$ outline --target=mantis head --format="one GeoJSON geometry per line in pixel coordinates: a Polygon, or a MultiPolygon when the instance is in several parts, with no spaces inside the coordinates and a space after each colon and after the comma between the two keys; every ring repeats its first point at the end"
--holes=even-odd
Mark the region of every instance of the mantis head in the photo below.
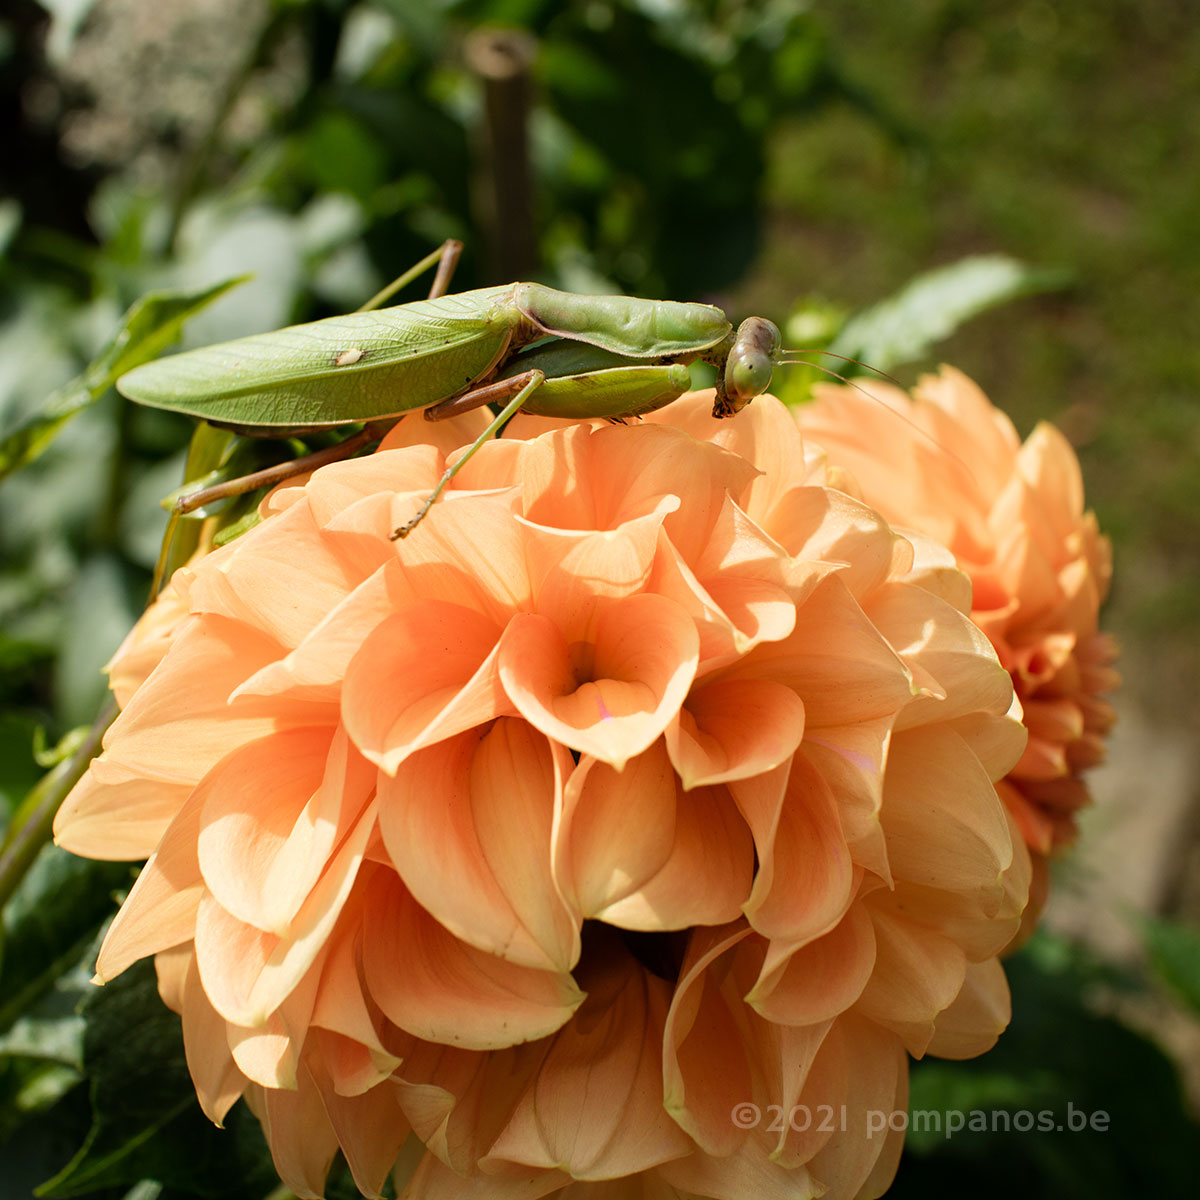
{"type": "Polygon", "coordinates": [[[733,416],[755,397],[765,392],[770,384],[774,367],[778,360],[782,340],[780,331],[774,323],[762,317],[751,317],[742,322],[735,335],[723,368],[718,374],[716,399],[712,415],[717,418],[733,416]]]}

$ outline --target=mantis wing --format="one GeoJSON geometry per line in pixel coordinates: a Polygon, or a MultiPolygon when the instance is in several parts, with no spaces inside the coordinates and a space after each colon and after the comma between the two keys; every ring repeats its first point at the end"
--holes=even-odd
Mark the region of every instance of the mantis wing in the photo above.
{"type": "Polygon", "coordinates": [[[117,389],[131,400],[251,431],[267,433],[300,428],[310,429],[371,420],[424,407],[458,393],[489,374],[504,356],[521,315],[508,301],[512,285],[437,298],[366,313],[331,318],[181,353],[139,367],[118,379],[117,389]]]}

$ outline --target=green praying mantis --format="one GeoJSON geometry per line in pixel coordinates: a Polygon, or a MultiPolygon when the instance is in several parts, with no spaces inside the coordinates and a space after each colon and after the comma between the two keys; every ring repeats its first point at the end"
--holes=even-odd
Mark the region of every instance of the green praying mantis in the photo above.
{"type": "Polygon", "coordinates": [[[244,492],[351,454],[378,439],[386,425],[406,413],[423,409],[426,419],[440,420],[489,404],[503,404],[495,419],[449,469],[411,519],[392,533],[393,541],[415,530],[459,468],[517,412],[576,420],[599,417],[618,422],[663,407],[691,388],[689,363],[704,360],[717,368],[714,417],[731,417],[769,386],[774,367],[783,360],[780,330],[766,318],[750,317],[735,330],[721,309],[705,304],[565,293],[535,283],[517,283],[447,296],[445,289],[462,245],[449,241],[357,312],[177,354],[139,366],[118,379],[118,391],[140,404],[187,414],[243,434],[280,437],[365,422],[363,431],[325,450],[182,498],[176,508],[189,512],[219,497],[244,492]],[[441,264],[429,299],[387,308],[374,307],[435,262],[441,264]]]}

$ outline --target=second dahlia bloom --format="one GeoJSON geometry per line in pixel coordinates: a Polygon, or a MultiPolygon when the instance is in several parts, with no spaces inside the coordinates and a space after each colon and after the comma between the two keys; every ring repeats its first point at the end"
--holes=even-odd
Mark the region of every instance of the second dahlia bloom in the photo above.
{"type": "Polygon", "coordinates": [[[281,1176],[299,1196],[317,1196],[339,1148],[364,1194],[378,1195],[390,1171],[410,1198],[871,1198],[887,1188],[899,1157],[902,1125],[871,1129],[868,1114],[904,1112],[909,1054],[967,1057],[988,1048],[1008,1020],[1008,991],[996,957],[1020,924],[1030,863],[993,786],[1023,752],[1009,677],[961,605],[967,589],[925,538],[899,536],[868,506],[826,486],[785,409],[766,397],[732,421],[714,422],[696,397],[631,427],[519,421],[478,453],[409,539],[390,541],[478,423],[403,421],[373,456],[329,466],[268,496],[260,526],[184,569],[113,665],[123,707],[99,758],[58,815],[57,840],[77,853],[150,859],[113,924],[96,965],[101,981],[154,954],[163,998],[182,1015],[188,1061],[204,1110],[218,1123],[241,1095],[260,1117],[281,1176]]]}
{"type": "Polygon", "coordinates": [[[815,403],[797,411],[804,433],[828,453],[830,462],[851,472],[853,489],[897,527],[922,531],[946,545],[973,585],[971,617],[988,636],[1012,678],[1030,736],[1025,753],[1000,786],[1030,848],[1043,855],[1075,838],[1076,812],[1090,800],[1083,773],[1102,760],[1115,712],[1103,696],[1120,681],[1112,668],[1116,644],[1098,629],[1098,613],[1111,581],[1111,551],[1091,511],[1085,511],[1082,477],[1075,454],[1059,430],[1043,421],[1022,444],[1008,418],[961,372],[944,366],[940,375],[924,377],[910,396],[894,387],[868,380],[859,389],[819,386],[815,403]]]}

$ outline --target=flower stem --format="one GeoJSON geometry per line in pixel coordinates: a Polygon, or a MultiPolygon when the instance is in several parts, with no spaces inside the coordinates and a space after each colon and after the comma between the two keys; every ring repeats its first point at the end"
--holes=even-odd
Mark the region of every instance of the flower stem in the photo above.
{"type": "Polygon", "coordinates": [[[16,889],[44,844],[50,840],[54,818],[65,797],[82,776],[91,760],[98,753],[104,733],[115,719],[118,711],[115,699],[110,698],[73,754],[55,767],[32,789],[22,806],[24,817],[19,814],[0,851],[0,908],[16,889]]]}

